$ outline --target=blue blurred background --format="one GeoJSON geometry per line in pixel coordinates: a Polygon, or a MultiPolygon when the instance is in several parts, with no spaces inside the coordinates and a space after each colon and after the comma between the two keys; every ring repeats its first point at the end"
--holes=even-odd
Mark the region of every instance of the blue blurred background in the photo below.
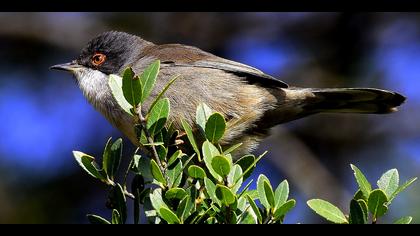
{"type": "MultiPolygon", "coordinates": [[[[355,14],[333,13],[0,13],[0,223],[87,223],[85,213],[98,213],[108,217],[110,213],[105,206],[107,187],[100,184],[81,171],[71,155],[71,150],[81,150],[99,157],[108,137],[123,136],[88,104],[70,75],[48,70],[49,66],[74,59],[89,39],[106,30],[121,30],[137,34],[154,43],[180,43],[193,45],[220,56],[254,66],[295,86],[310,87],[375,87],[398,91],[409,98],[399,112],[388,115],[317,115],[276,127],[256,152],[270,151],[253,176],[263,173],[267,175],[275,186],[286,177],[291,185],[291,196],[297,200],[297,206],[286,219],[286,223],[326,223],[308,209],[305,203],[309,198],[323,198],[347,210],[347,204],[356,187],[349,164],[356,164],[373,183],[388,169],[398,168],[401,181],[420,174],[420,25],[420,14],[408,13],[371,13],[355,14]]],[[[416,183],[395,200],[385,221],[389,222],[403,215],[412,215],[416,223],[420,222],[420,185],[416,183]]],[[[125,139],[125,153],[133,151],[134,147],[125,139]]]]}

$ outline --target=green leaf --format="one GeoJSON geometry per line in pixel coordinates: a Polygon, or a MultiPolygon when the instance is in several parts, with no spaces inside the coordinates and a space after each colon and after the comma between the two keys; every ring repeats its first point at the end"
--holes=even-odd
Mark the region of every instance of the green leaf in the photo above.
{"type": "Polygon", "coordinates": [[[263,157],[269,152],[266,151],[264,152],[260,155],[258,157],[251,166],[250,165],[247,169],[243,170],[243,173],[241,177],[245,176],[250,173],[251,169],[253,169],[255,167],[256,163],[258,163],[262,158],[263,157]]]}
{"type": "Polygon", "coordinates": [[[223,177],[225,177],[229,174],[231,167],[231,163],[230,163],[228,158],[227,157],[218,155],[218,156],[213,157],[213,158],[211,161],[211,165],[214,171],[219,175],[223,177]]]}
{"type": "Polygon", "coordinates": [[[234,193],[235,193],[238,191],[242,184],[243,180],[243,178],[241,177],[243,173],[241,168],[239,165],[235,164],[227,177],[228,186],[231,188],[234,193]]]}
{"type": "Polygon", "coordinates": [[[139,160],[139,162],[138,166],[140,174],[144,177],[148,179],[152,179],[153,177],[151,170],[151,159],[147,158],[148,157],[141,156],[139,160]]]}
{"type": "Polygon", "coordinates": [[[192,159],[197,155],[194,153],[190,156],[186,155],[184,156],[180,159],[183,163],[184,166],[187,167],[192,159]]]}
{"type": "Polygon", "coordinates": [[[183,222],[186,217],[186,214],[187,206],[190,201],[190,198],[187,194],[180,202],[176,211],[176,213],[180,220],[183,222]]]}
{"type": "Polygon", "coordinates": [[[165,198],[170,200],[171,199],[177,199],[182,200],[187,194],[184,189],[175,187],[177,188],[172,188],[165,193],[165,198]]]}
{"type": "Polygon", "coordinates": [[[405,182],[405,183],[398,187],[398,189],[394,192],[390,198],[389,202],[391,202],[397,195],[403,191],[414,182],[418,179],[417,178],[416,176],[415,178],[413,178],[405,182]]]}
{"type": "Polygon", "coordinates": [[[252,215],[253,210],[252,209],[248,209],[248,210],[243,212],[242,214],[243,214],[240,222],[238,223],[241,224],[256,224],[258,223],[256,217],[255,218],[253,213],[252,215]]]}
{"type": "Polygon", "coordinates": [[[140,174],[140,169],[139,164],[141,157],[140,155],[136,154],[134,154],[133,157],[132,162],[130,168],[130,170],[134,172],[136,174],[140,174]]]}
{"type": "Polygon", "coordinates": [[[307,202],[308,206],[314,211],[321,216],[330,221],[334,223],[343,224],[349,223],[348,222],[345,216],[339,208],[338,208],[332,204],[324,200],[320,199],[313,199],[308,201],[307,202]]]}
{"type": "Polygon", "coordinates": [[[205,127],[208,119],[211,115],[212,114],[212,110],[204,103],[200,103],[197,108],[196,113],[196,122],[204,136],[205,134],[205,127]]]}
{"type": "Polygon", "coordinates": [[[274,214],[274,218],[276,221],[285,216],[291,209],[295,207],[296,203],[297,202],[293,199],[287,201],[283,204],[276,210],[275,210],[274,214]]]}
{"type": "Polygon", "coordinates": [[[224,118],[221,114],[216,112],[217,113],[214,113],[209,117],[205,126],[205,131],[206,137],[209,141],[213,143],[217,143],[223,136],[225,131],[226,125],[224,118]]]}
{"type": "Polygon", "coordinates": [[[188,169],[188,174],[193,178],[200,179],[204,179],[206,176],[205,171],[200,167],[195,165],[191,165],[188,169]]]}
{"type": "Polygon", "coordinates": [[[124,223],[126,222],[127,215],[127,211],[126,200],[124,192],[122,187],[118,182],[112,189],[109,197],[111,201],[111,203],[113,207],[112,208],[117,210],[121,218],[121,222],[124,223]]]}
{"type": "Polygon", "coordinates": [[[158,154],[158,156],[161,161],[165,161],[167,156],[168,150],[163,144],[158,146],[157,145],[156,150],[158,154]]]}
{"type": "Polygon", "coordinates": [[[383,190],[388,198],[390,198],[392,195],[397,189],[399,185],[399,175],[397,169],[391,169],[384,173],[381,177],[377,182],[378,187],[383,190]]]}
{"type": "Polygon", "coordinates": [[[207,140],[207,141],[204,142],[202,147],[203,155],[209,159],[211,159],[216,156],[220,155],[220,153],[216,146],[215,146],[207,140]]]}
{"type": "Polygon", "coordinates": [[[146,135],[141,125],[137,124],[135,124],[134,127],[137,139],[144,147],[148,142],[146,135]]]}
{"type": "Polygon", "coordinates": [[[269,184],[267,185],[271,186],[270,182],[266,176],[262,174],[260,174],[257,181],[257,188],[259,199],[261,203],[266,209],[270,209],[271,207],[271,205],[267,197],[271,197],[272,192],[272,188],[270,194],[269,187],[267,190],[264,183],[269,184]],[[268,192],[265,191],[268,190],[268,192]]]}
{"type": "Polygon", "coordinates": [[[187,137],[190,143],[194,150],[197,155],[199,162],[201,162],[201,157],[200,152],[195,141],[195,139],[190,125],[183,119],[181,119],[181,122],[184,130],[187,135],[187,137]]]}
{"type": "Polygon", "coordinates": [[[134,220],[134,224],[139,224],[140,220],[140,205],[142,202],[142,194],[145,189],[144,177],[142,175],[136,174],[133,179],[131,183],[131,190],[134,196],[134,202],[133,200],[134,207],[133,205],[134,220]]]}
{"type": "Polygon", "coordinates": [[[73,155],[76,160],[81,167],[90,175],[93,177],[101,180],[104,181],[106,180],[106,177],[102,174],[97,166],[96,161],[95,163],[95,158],[91,156],[86,154],[79,151],[73,151],[73,155]]]}
{"type": "Polygon", "coordinates": [[[122,84],[122,79],[121,77],[117,75],[111,74],[108,80],[108,84],[111,90],[113,96],[117,103],[125,112],[131,116],[134,116],[131,112],[131,108],[133,107],[125,98],[123,93],[122,84]]]}
{"type": "Polygon", "coordinates": [[[410,224],[412,220],[412,217],[410,216],[405,216],[407,217],[403,217],[395,221],[394,224],[410,224]]]}
{"type": "Polygon", "coordinates": [[[173,153],[171,157],[169,158],[168,162],[168,166],[171,166],[177,159],[181,158],[184,154],[181,150],[177,150],[177,151],[173,153]]]}
{"type": "Polygon", "coordinates": [[[112,145],[111,140],[112,142],[112,137],[110,137],[107,141],[104,148],[102,160],[102,167],[104,170],[107,175],[108,173],[106,172],[108,172],[107,168],[109,160],[111,145],[112,145]]]}
{"type": "Polygon", "coordinates": [[[175,76],[174,78],[170,80],[157,96],[155,98],[151,106],[150,106],[148,111],[147,114],[149,114],[151,110],[152,110],[155,105],[165,93],[169,88],[180,76],[175,76]]]}
{"type": "Polygon", "coordinates": [[[140,81],[142,90],[141,94],[141,98],[140,100],[142,104],[146,99],[147,99],[151,92],[153,88],[159,72],[160,65],[160,61],[158,60],[157,60],[147,67],[140,76],[140,81]]]}
{"type": "Polygon", "coordinates": [[[229,154],[234,151],[241,146],[242,146],[243,143],[239,143],[237,144],[236,144],[230,147],[222,153],[226,155],[229,154]]]}
{"type": "Polygon", "coordinates": [[[151,204],[156,211],[160,211],[158,210],[163,207],[168,208],[169,208],[163,200],[162,197],[162,189],[160,188],[156,188],[150,195],[150,200],[151,204]]]}
{"type": "Polygon", "coordinates": [[[364,216],[366,217],[366,221],[368,221],[369,214],[368,209],[367,202],[365,200],[361,199],[357,200],[357,201],[361,207],[363,211],[364,216]]]}
{"type": "Polygon", "coordinates": [[[385,205],[388,201],[386,194],[380,189],[374,189],[370,194],[367,202],[369,211],[372,213],[374,218],[377,218],[385,214],[388,209],[386,205],[385,205]]]}
{"type": "Polygon", "coordinates": [[[349,220],[350,224],[367,224],[368,216],[365,212],[362,205],[361,205],[362,203],[357,201],[357,200],[352,199],[350,203],[350,213],[349,220]]]}
{"type": "Polygon", "coordinates": [[[362,192],[366,200],[367,199],[368,199],[370,192],[372,191],[370,183],[368,181],[361,171],[354,165],[351,164],[351,168],[353,169],[355,177],[360,189],[362,192]]]}
{"type": "Polygon", "coordinates": [[[242,189],[240,193],[236,195],[238,196],[238,198],[242,197],[242,195],[244,195],[246,193],[252,197],[254,196],[251,196],[253,191],[254,192],[256,193],[255,199],[256,198],[258,198],[258,194],[256,190],[248,190],[253,181],[254,180],[250,180],[242,189]]]}
{"type": "Polygon", "coordinates": [[[206,219],[205,222],[207,224],[216,224],[217,223],[217,219],[214,217],[210,217],[206,219]]]}
{"type": "Polygon", "coordinates": [[[180,159],[176,159],[178,160],[174,162],[167,171],[167,175],[169,179],[169,184],[168,184],[171,188],[176,187],[178,187],[181,182],[182,178],[183,166],[183,164],[180,159]]]}
{"type": "Polygon", "coordinates": [[[237,200],[237,205],[236,209],[243,212],[243,210],[244,212],[247,206],[247,201],[245,197],[241,197],[237,196],[238,202],[237,200]]]}
{"type": "Polygon", "coordinates": [[[155,137],[154,138],[154,142],[160,142],[164,143],[162,145],[165,143],[164,140],[164,135],[166,138],[165,134],[166,136],[167,132],[166,128],[163,128],[160,132],[156,133],[155,137]]]}
{"type": "Polygon", "coordinates": [[[123,224],[121,220],[121,217],[119,213],[116,209],[113,209],[112,212],[112,219],[111,223],[114,224],[123,224]]]}
{"type": "Polygon", "coordinates": [[[224,180],[223,179],[213,168],[212,165],[212,161],[214,157],[220,155],[219,151],[218,150],[213,144],[208,141],[205,141],[202,146],[203,158],[206,166],[210,173],[216,180],[220,182],[224,180]]]}
{"type": "Polygon", "coordinates": [[[192,186],[191,186],[187,188],[186,191],[189,197],[189,201],[187,201],[186,209],[185,210],[184,219],[185,219],[190,216],[190,214],[196,213],[197,212],[196,203],[197,202],[195,202],[198,197],[198,193],[199,194],[196,188],[192,186]]]}
{"type": "Polygon", "coordinates": [[[272,187],[270,183],[266,181],[263,181],[264,190],[265,192],[266,198],[272,209],[276,206],[275,205],[274,195],[272,187]]]}
{"type": "Polygon", "coordinates": [[[200,217],[198,212],[196,211],[193,212],[187,217],[186,218],[184,221],[184,224],[192,224],[200,217]]]}
{"type": "Polygon", "coordinates": [[[135,107],[141,102],[142,90],[140,81],[138,77],[134,77],[134,73],[132,69],[128,68],[124,71],[122,79],[122,88],[124,97],[128,103],[132,105],[132,107],[135,107]]]}
{"type": "Polygon", "coordinates": [[[354,194],[353,199],[356,200],[362,199],[366,201],[367,201],[367,197],[366,199],[363,193],[359,188],[358,191],[354,194]]]}
{"type": "Polygon", "coordinates": [[[257,217],[258,223],[262,224],[262,216],[260,211],[253,199],[247,194],[245,195],[254,213],[257,217]]]}
{"type": "Polygon", "coordinates": [[[164,186],[166,186],[166,180],[163,175],[158,165],[155,160],[152,159],[150,163],[151,168],[151,172],[154,178],[155,179],[164,186]]]}
{"type": "Polygon", "coordinates": [[[206,177],[204,178],[205,188],[206,190],[208,195],[209,195],[211,200],[220,206],[221,204],[221,203],[217,197],[216,194],[216,186],[211,180],[206,177]]]}
{"type": "Polygon", "coordinates": [[[155,209],[151,200],[153,193],[150,193],[150,191],[144,199],[143,208],[148,223],[155,223],[155,222],[160,220],[160,217],[157,217],[158,215],[157,211],[155,209]]]}
{"type": "Polygon", "coordinates": [[[111,142],[110,144],[111,139],[109,139],[106,145],[105,150],[103,154],[103,168],[108,177],[112,180],[114,180],[114,176],[117,172],[121,161],[122,155],[122,138],[118,138],[111,146],[111,142]]]}
{"type": "Polygon", "coordinates": [[[146,188],[140,193],[139,198],[141,204],[145,204],[145,200],[149,198],[150,193],[152,192],[152,188],[146,188]]]}
{"type": "Polygon", "coordinates": [[[257,190],[253,189],[255,190],[249,190],[245,192],[245,193],[253,199],[255,200],[259,198],[259,194],[257,190]]]}
{"type": "Polygon", "coordinates": [[[289,194],[289,187],[288,182],[287,180],[283,180],[278,186],[275,191],[275,205],[274,210],[278,209],[281,206],[287,201],[289,194]]]}
{"type": "Polygon", "coordinates": [[[253,155],[246,155],[242,157],[235,163],[239,165],[240,165],[242,170],[244,171],[251,167],[251,168],[243,177],[244,180],[248,178],[252,173],[256,166],[254,162],[255,162],[255,156],[253,155]]]}
{"type": "Polygon", "coordinates": [[[225,205],[227,206],[232,204],[234,203],[236,199],[235,196],[229,188],[225,186],[218,184],[217,183],[216,190],[216,195],[219,200],[225,205]]]}
{"type": "Polygon", "coordinates": [[[93,224],[111,224],[111,222],[109,222],[109,221],[105,219],[100,216],[91,214],[87,214],[87,217],[90,223],[93,224]]]}
{"type": "Polygon", "coordinates": [[[146,126],[149,131],[149,132],[152,137],[160,131],[164,126],[168,118],[170,110],[170,105],[169,100],[168,98],[164,98],[159,100],[148,115],[147,120],[147,126],[146,126]]]}
{"type": "Polygon", "coordinates": [[[161,208],[160,208],[159,212],[161,216],[164,220],[168,222],[168,224],[179,224],[180,222],[179,218],[177,216],[174,212],[167,208],[163,207],[161,208]]]}

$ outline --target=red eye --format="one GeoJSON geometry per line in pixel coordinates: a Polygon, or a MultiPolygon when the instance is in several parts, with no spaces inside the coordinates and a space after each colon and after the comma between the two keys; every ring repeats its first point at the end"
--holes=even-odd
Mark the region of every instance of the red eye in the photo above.
{"type": "Polygon", "coordinates": [[[96,66],[99,66],[104,63],[106,59],[106,55],[105,55],[101,53],[97,53],[95,54],[94,54],[91,60],[92,64],[96,66]]]}

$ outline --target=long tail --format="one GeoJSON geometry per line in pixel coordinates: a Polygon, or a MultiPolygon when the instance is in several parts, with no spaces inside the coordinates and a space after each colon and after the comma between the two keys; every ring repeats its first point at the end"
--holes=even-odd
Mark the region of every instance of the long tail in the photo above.
{"type": "Polygon", "coordinates": [[[318,113],[353,113],[376,114],[384,114],[397,111],[397,107],[401,105],[407,98],[395,92],[385,90],[369,88],[329,88],[325,89],[311,88],[291,88],[274,89],[270,91],[278,98],[278,105],[272,110],[267,111],[261,119],[256,124],[255,131],[262,133],[266,132],[270,128],[276,125],[301,118],[318,113]]]}
{"type": "Polygon", "coordinates": [[[369,88],[336,88],[332,89],[311,89],[311,92],[315,95],[315,99],[311,100],[314,102],[309,102],[304,107],[305,110],[315,113],[321,112],[344,113],[357,113],[380,114],[384,114],[397,111],[397,107],[401,105],[406,99],[405,97],[395,92],[384,90],[369,88]]]}

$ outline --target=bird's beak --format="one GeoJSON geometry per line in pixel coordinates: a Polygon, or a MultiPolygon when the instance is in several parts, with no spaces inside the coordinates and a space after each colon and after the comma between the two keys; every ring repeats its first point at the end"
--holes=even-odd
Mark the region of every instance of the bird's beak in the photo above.
{"type": "Polygon", "coordinates": [[[70,72],[74,72],[76,70],[81,68],[81,67],[76,61],[72,61],[72,62],[61,64],[55,65],[50,67],[50,69],[59,70],[67,71],[70,72]]]}

